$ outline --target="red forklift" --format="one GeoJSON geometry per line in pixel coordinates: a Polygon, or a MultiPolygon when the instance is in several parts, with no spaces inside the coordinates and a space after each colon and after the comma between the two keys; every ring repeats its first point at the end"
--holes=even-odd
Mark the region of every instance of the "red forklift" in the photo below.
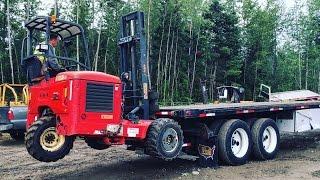
{"type": "Polygon", "coordinates": [[[128,144],[128,149],[134,150],[142,147],[147,154],[165,159],[174,159],[180,154],[184,141],[183,132],[178,122],[167,118],[160,118],[156,119],[155,114],[159,109],[157,102],[158,94],[150,88],[146,54],[147,50],[144,32],[144,14],[140,12],[135,12],[121,18],[121,36],[119,43],[121,57],[120,64],[121,78],[104,73],[91,71],[88,52],[87,44],[83,29],[80,25],[50,16],[46,17],[37,17],[24,24],[29,34],[25,39],[22,51],[23,56],[21,62],[27,74],[30,87],[30,100],[28,114],[26,141],[26,147],[30,155],[39,161],[50,162],[63,158],[72,149],[75,138],[81,136],[90,147],[100,150],[106,149],[112,145],[128,144]],[[68,56],[68,44],[78,36],[82,39],[84,57],[82,62],[68,56]],[[58,35],[63,44],[62,56],[53,56],[48,53],[50,35],[58,35]],[[47,61],[40,63],[38,55],[33,54],[35,47],[41,52],[45,59],[54,58],[60,61],[64,65],[60,72],[54,72],[47,61]],[[40,31],[45,35],[45,43],[38,43],[37,35],[40,31]],[[81,71],[74,71],[76,66],[80,66],[81,71]]]}
{"type": "Polygon", "coordinates": [[[75,137],[81,137],[92,149],[103,150],[115,145],[127,145],[128,150],[142,151],[151,156],[166,160],[172,160],[184,154],[196,156],[201,164],[207,166],[215,166],[218,159],[225,164],[238,165],[246,163],[252,153],[253,157],[260,160],[273,159],[279,150],[279,130],[276,123],[277,118],[289,116],[291,112],[303,109],[312,109],[320,107],[320,101],[280,102],[275,103],[267,102],[235,103],[209,104],[163,107],[158,107],[158,93],[152,90],[148,70],[146,41],[144,27],[144,14],[140,12],[135,12],[121,17],[120,36],[118,44],[120,48],[120,77],[98,72],[91,71],[87,45],[84,30],[80,25],[53,17],[36,17],[25,24],[28,34],[23,43],[21,62],[28,76],[30,97],[27,119],[27,132],[25,138],[25,142],[27,150],[31,156],[40,161],[51,162],[64,158],[71,151],[75,137]],[[60,37],[62,44],[60,52],[61,56],[53,56],[48,53],[48,42],[52,34],[60,37]],[[72,41],[79,36],[82,40],[82,56],[79,60],[72,58],[72,41]],[[63,66],[59,72],[54,72],[47,61],[51,58],[55,58],[60,61],[63,66]],[[35,46],[42,54],[46,60],[42,63],[34,52],[35,46]],[[45,43],[38,43],[39,33],[44,33],[45,43]]]}

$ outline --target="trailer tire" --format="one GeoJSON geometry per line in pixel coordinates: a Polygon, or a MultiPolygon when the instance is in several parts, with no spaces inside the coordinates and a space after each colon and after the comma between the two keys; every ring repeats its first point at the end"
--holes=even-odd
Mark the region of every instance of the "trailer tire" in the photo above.
{"type": "Polygon", "coordinates": [[[27,131],[25,138],[25,142],[26,148],[29,154],[36,159],[43,162],[54,162],[66,156],[70,151],[73,147],[73,143],[75,138],[70,136],[70,137],[59,135],[55,132],[56,125],[56,121],[55,117],[49,116],[44,116],[38,120],[33,123],[27,131]]]}
{"type": "Polygon", "coordinates": [[[11,138],[17,141],[24,141],[25,135],[23,131],[14,131],[10,132],[10,134],[11,138]]]}
{"type": "Polygon", "coordinates": [[[250,129],[249,129],[248,125],[244,121],[237,119],[233,119],[229,120],[223,124],[219,131],[218,138],[219,157],[225,164],[234,165],[241,165],[246,163],[249,158],[251,151],[252,142],[250,129]]]}
{"type": "Polygon", "coordinates": [[[215,134],[213,135],[218,135],[219,131],[221,127],[225,122],[227,120],[223,119],[215,119],[210,125],[210,130],[215,134]]]}
{"type": "Polygon", "coordinates": [[[146,143],[146,154],[159,158],[166,160],[171,160],[177,157],[180,153],[182,149],[183,141],[183,131],[181,130],[181,126],[175,121],[171,119],[165,118],[160,118],[155,120],[154,120],[150,126],[147,134],[146,143]]]}
{"type": "Polygon", "coordinates": [[[248,125],[251,130],[253,126],[253,124],[259,119],[255,118],[248,118],[250,119],[246,119],[245,121],[248,125]]]}
{"type": "Polygon", "coordinates": [[[253,154],[256,159],[260,160],[264,160],[273,159],[276,155],[279,150],[279,147],[280,137],[278,128],[274,120],[267,118],[261,118],[263,119],[259,119],[253,124],[252,128],[253,150],[253,154]]]}
{"type": "Polygon", "coordinates": [[[90,148],[98,150],[102,150],[106,149],[110,147],[110,145],[104,143],[102,139],[92,138],[86,138],[85,141],[89,147],[92,147],[90,148]]]}

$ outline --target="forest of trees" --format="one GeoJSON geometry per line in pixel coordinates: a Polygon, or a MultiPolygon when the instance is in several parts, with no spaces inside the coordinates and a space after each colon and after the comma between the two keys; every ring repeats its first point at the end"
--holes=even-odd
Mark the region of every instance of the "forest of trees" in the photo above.
{"type": "MultiPolygon", "coordinates": [[[[165,104],[170,104],[186,102],[201,102],[200,79],[206,80],[210,100],[214,101],[216,94],[216,87],[223,85],[232,85],[245,87],[245,99],[257,99],[260,83],[270,85],[273,91],[280,91],[304,89],[320,92],[320,0],[295,1],[293,7],[287,9],[286,1],[282,0],[129,0],[67,0],[59,2],[60,18],[79,23],[84,27],[88,38],[90,54],[93,70],[118,75],[119,59],[118,39],[119,25],[119,18],[126,13],[139,10],[145,12],[146,35],[148,42],[148,56],[153,88],[160,93],[160,103],[165,104]]],[[[20,56],[21,42],[27,32],[23,27],[23,22],[44,11],[49,12],[51,7],[44,7],[41,0],[0,0],[0,60],[1,82],[16,83],[25,83],[25,78],[20,66],[20,56]]]]}

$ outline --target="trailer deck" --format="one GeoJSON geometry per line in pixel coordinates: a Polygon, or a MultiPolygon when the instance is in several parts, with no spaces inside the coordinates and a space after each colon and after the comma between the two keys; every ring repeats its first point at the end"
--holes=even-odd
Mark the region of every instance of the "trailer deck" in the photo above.
{"type": "Polygon", "coordinates": [[[192,105],[178,106],[172,106],[160,107],[160,111],[157,114],[157,116],[173,117],[186,118],[194,118],[213,117],[233,115],[239,114],[258,113],[269,112],[288,111],[305,109],[309,109],[320,108],[320,101],[295,101],[291,102],[255,102],[233,103],[207,104],[192,105]]]}

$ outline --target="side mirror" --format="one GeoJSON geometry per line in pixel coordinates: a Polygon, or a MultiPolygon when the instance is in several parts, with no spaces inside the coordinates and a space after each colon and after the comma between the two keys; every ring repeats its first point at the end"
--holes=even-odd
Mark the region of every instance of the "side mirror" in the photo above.
{"type": "Polygon", "coordinates": [[[39,52],[44,52],[49,50],[49,45],[47,44],[39,44],[36,46],[36,50],[41,51],[39,52]]]}

